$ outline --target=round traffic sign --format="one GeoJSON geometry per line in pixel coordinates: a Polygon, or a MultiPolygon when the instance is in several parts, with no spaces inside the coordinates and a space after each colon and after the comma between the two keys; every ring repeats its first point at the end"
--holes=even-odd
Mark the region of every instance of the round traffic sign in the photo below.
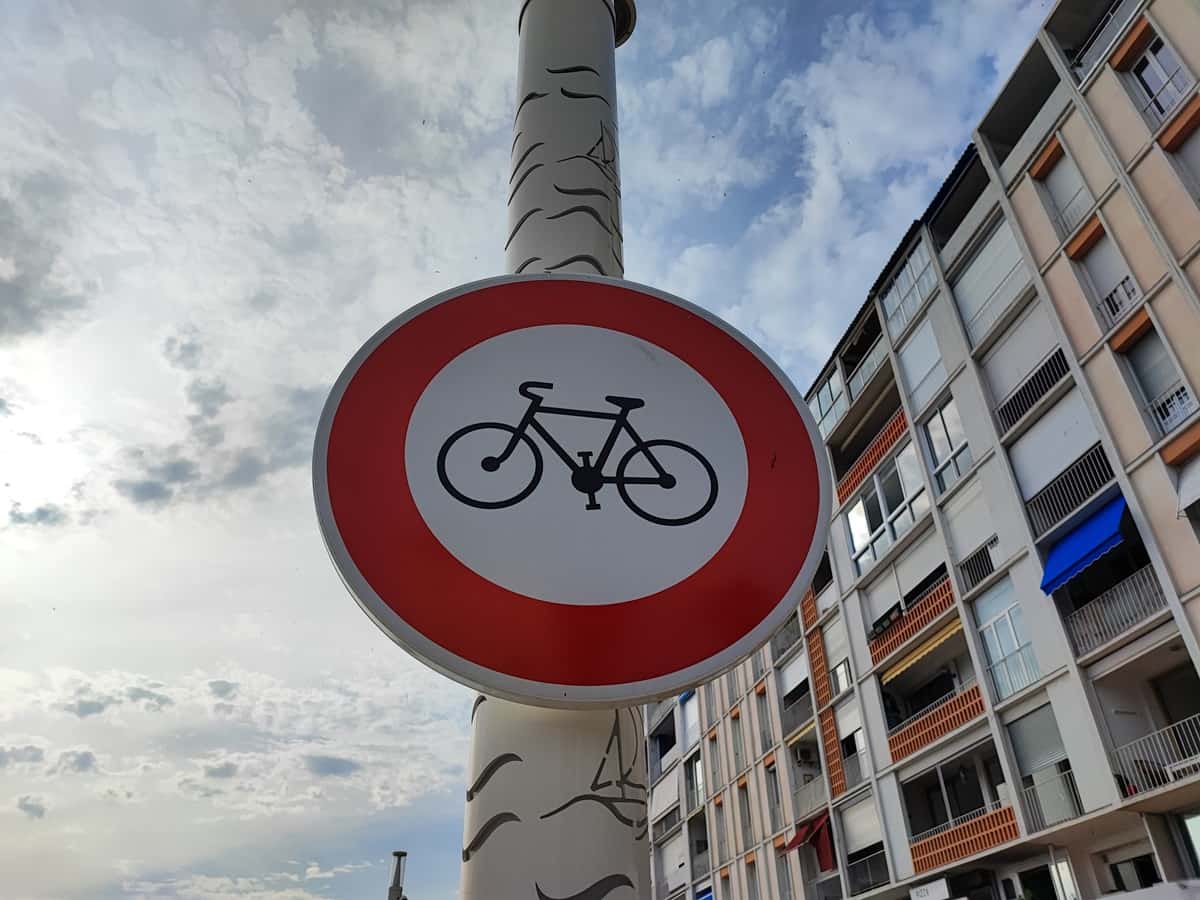
{"type": "Polygon", "coordinates": [[[500,277],[455,288],[413,307],[380,330],[353,358],[335,384],[321,416],[314,456],[314,489],[322,534],[338,571],[360,605],[384,632],[426,664],[482,691],[526,703],[566,707],[626,705],[669,694],[714,677],[760,646],[794,609],[826,545],[832,485],[812,416],[788,379],[758,347],[723,321],[679,298],[630,282],[575,276],[500,277]]]}

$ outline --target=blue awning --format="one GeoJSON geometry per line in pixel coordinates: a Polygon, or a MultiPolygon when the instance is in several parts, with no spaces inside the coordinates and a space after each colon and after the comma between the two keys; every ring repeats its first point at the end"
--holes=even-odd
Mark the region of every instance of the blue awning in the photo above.
{"type": "Polygon", "coordinates": [[[1119,495],[1096,512],[1057,542],[1050,551],[1045,563],[1041,589],[1047,594],[1053,593],[1093,563],[1100,557],[1120,544],[1124,540],[1119,528],[1126,508],[1126,501],[1119,495]]]}

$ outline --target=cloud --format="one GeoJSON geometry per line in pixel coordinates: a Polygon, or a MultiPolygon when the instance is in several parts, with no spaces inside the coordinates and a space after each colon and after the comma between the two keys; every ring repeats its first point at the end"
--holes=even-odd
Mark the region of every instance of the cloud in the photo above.
{"type": "Polygon", "coordinates": [[[174,704],[172,698],[162,693],[139,686],[133,686],[126,689],[125,695],[130,701],[142,704],[144,710],[158,712],[174,704]]]}
{"type": "Polygon", "coordinates": [[[211,766],[204,766],[203,770],[205,777],[219,779],[226,779],[234,777],[238,771],[238,767],[234,762],[228,761],[211,766]]]}
{"type": "Polygon", "coordinates": [[[17,809],[32,819],[43,819],[47,811],[47,805],[42,797],[33,795],[23,795],[18,798],[16,805],[17,809]]]}
{"type": "Polygon", "coordinates": [[[325,755],[310,755],[303,758],[308,771],[320,777],[342,777],[350,775],[361,770],[363,766],[358,762],[349,758],[325,755]]]}
{"type": "Polygon", "coordinates": [[[7,185],[0,183],[0,247],[5,248],[5,265],[0,268],[0,341],[41,333],[51,324],[82,308],[96,288],[95,282],[83,278],[69,259],[63,255],[61,240],[71,229],[70,202],[71,191],[64,177],[50,172],[38,172],[22,176],[7,185]]]}
{"type": "Polygon", "coordinates": [[[63,704],[61,708],[75,715],[80,719],[102,714],[109,708],[122,702],[119,697],[108,694],[99,694],[93,691],[90,686],[85,685],[76,689],[74,699],[63,704]]]}
{"type": "Polygon", "coordinates": [[[0,397],[0,416],[6,416],[11,415],[12,411],[10,404],[4,397],[0,397]]]}
{"type": "Polygon", "coordinates": [[[14,503],[10,508],[8,516],[10,524],[16,526],[30,526],[51,528],[66,524],[69,520],[69,516],[65,509],[58,504],[46,503],[40,505],[28,512],[23,511],[21,503],[14,503]]]}
{"type": "Polygon", "coordinates": [[[211,419],[217,416],[225,405],[231,402],[232,398],[224,381],[220,379],[213,379],[197,378],[189,383],[186,390],[187,399],[196,409],[196,416],[200,419],[211,419]]]}
{"type": "Polygon", "coordinates": [[[10,765],[30,765],[42,763],[45,755],[43,748],[33,745],[0,747],[0,769],[4,769],[10,765]]]}
{"type": "Polygon", "coordinates": [[[212,695],[221,699],[231,699],[236,695],[239,685],[237,682],[220,679],[215,679],[208,682],[208,686],[209,690],[212,695]]]}
{"type": "Polygon", "coordinates": [[[205,355],[205,349],[200,339],[198,331],[195,326],[186,326],[177,333],[166,338],[163,345],[163,355],[172,366],[187,371],[198,369],[202,363],[205,355]]]}
{"type": "Polygon", "coordinates": [[[50,770],[50,774],[79,774],[97,771],[97,760],[95,754],[89,750],[71,750],[60,753],[58,760],[54,767],[50,770]]]}

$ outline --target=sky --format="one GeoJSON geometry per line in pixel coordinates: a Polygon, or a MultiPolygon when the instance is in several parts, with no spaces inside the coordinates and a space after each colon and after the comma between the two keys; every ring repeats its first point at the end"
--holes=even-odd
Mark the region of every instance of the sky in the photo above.
{"type": "MultiPolygon", "coordinates": [[[[471,693],[409,659],[360,612],[335,575],[317,531],[309,480],[314,422],[330,384],[359,345],[406,306],[460,283],[500,273],[516,47],[514,0],[0,0],[0,640],[0,854],[5,898],[154,898],[286,900],[384,897],[392,849],[409,850],[408,894],[416,900],[450,900],[457,890],[471,693]]],[[[1049,8],[1048,0],[922,0],[918,2],[641,0],[636,33],[618,53],[626,276],[699,302],[750,334],[806,389],[912,219],[920,214],[1049,8]]]]}

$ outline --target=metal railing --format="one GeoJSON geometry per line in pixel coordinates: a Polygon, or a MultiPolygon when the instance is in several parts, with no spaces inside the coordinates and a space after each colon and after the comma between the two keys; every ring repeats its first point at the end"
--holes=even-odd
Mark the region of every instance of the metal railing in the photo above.
{"type": "Polygon", "coordinates": [[[890,737],[955,697],[969,690],[975,686],[977,680],[971,676],[940,697],[936,699],[894,726],[889,727],[887,733],[890,737]]]}
{"type": "Polygon", "coordinates": [[[825,804],[828,794],[826,782],[824,776],[819,776],[792,791],[793,809],[793,816],[798,821],[825,804]]]}
{"type": "Polygon", "coordinates": [[[859,894],[878,886],[888,883],[889,879],[885,852],[882,850],[847,865],[846,869],[849,895],[859,894]]]}
{"type": "Polygon", "coordinates": [[[1108,48],[1131,17],[1138,4],[1138,0],[1119,0],[1111,5],[1108,11],[1089,35],[1081,44],[1071,61],[1071,67],[1078,81],[1084,80],[1104,56],[1108,48]]]}
{"type": "Polygon", "coordinates": [[[998,536],[993,535],[981,546],[958,564],[960,575],[963,581],[964,591],[969,591],[982,582],[995,571],[995,562],[992,555],[994,550],[999,546],[998,536]]]}
{"type": "Polygon", "coordinates": [[[988,666],[989,678],[992,684],[997,701],[1003,700],[1037,681],[1041,674],[1030,643],[1025,643],[1015,651],[988,666]]]}
{"type": "Polygon", "coordinates": [[[1196,714],[1122,746],[1113,751],[1112,756],[1119,789],[1127,796],[1166,785],[1200,771],[1200,714],[1196,714]]]}
{"type": "Polygon", "coordinates": [[[1106,328],[1112,328],[1140,296],[1139,288],[1130,275],[1126,275],[1106,294],[1097,302],[1096,308],[1106,328]]]}
{"type": "Polygon", "coordinates": [[[1062,380],[1069,374],[1069,367],[1065,355],[1060,347],[1056,347],[1038,366],[1035,370],[997,404],[996,415],[1002,435],[1008,431],[1062,380]]]}
{"type": "Polygon", "coordinates": [[[910,844],[914,845],[940,834],[947,832],[961,825],[984,816],[999,809],[1002,805],[999,800],[987,801],[983,806],[953,818],[944,823],[914,835],[910,839],[910,844]]]}
{"type": "Polygon", "coordinates": [[[1055,222],[1058,227],[1060,236],[1064,237],[1072,232],[1077,225],[1083,220],[1085,214],[1093,204],[1093,199],[1085,184],[1081,184],[1078,190],[1057,212],[1054,217],[1055,222]]]}
{"type": "Polygon", "coordinates": [[[660,819],[653,823],[652,830],[652,837],[657,840],[678,827],[681,821],[680,811],[677,805],[660,819]]]}
{"type": "Polygon", "coordinates": [[[800,726],[812,719],[814,712],[811,692],[803,695],[792,704],[781,709],[781,721],[783,734],[787,735],[800,726]]]}
{"type": "Polygon", "coordinates": [[[707,874],[711,871],[711,867],[710,854],[706,851],[697,854],[692,857],[692,878],[695,879],[707,874]]]}
{"type": "Polygon", "coordinates": [[[777,632],[772,636],[770,643],[773,659],[778,660],[800,641],[803,635],[802,625],[797,615],[793,614],[777,632]]]}
{"type": "Polygon", "coordinates": [[[1147,408],[1162,436],[1166,436],[1191,415],[1197,408],[1196,400],[1186,383],[1180,379],[1148,403],[1147,408]]]}
{"type": "Polygon", "coordinates": [[[1027,812],[1031,832],[1036,832],[1077,817],[1082,813],[1082,804],[1072,770],[1058,771],[1055,766],[1032,773],[1033,784],[1023,789],[1024,806],[1027,812]]]}
{"type": "Polygon", "coordinates": [[[1083,606],[1064,617],[1066,628],[1077,656],[1081,656],[1117,637],[1166,607],[1165,595],[1151,565],[1147,564],[1083,606]]]}
{"type": "Polygon", "coordinates": [[[861,750],[852,755],[844,757],[842,761],[844,778],[847,791],[862,782],[865,776],[865,766],[864,762],[865,752],[861,750]]]}
{"type": "Polygon", "coordinates": [[[1161,125],[1168,119],[1171,113],[1194,84],[1194,79],[1180,65],[1171,74],[1141,108],[1143,115],[1154,128],[1161,125]]]}
{"type": "Polygon", "coordinates": [[[703,806],[705,800],[703,793],[702,786],[694,782],[694,780],[687,778],[685,782],[684,800],[686,813],[690,814],[703,806]]]}
{"type": "Polygon", "coordinates": [[[865,388],[883,360],[887,358],[887,347],[883,341],[881,333],[847,379],[848,390],[852,400],[857,399],[865,388]]]}
{"type": "Polygon", "coordinates": [[[829,409],[819,418],[818,427],[822,436],[827,437],[849,408],[849,399],[846,392],[842,391],[834,400],[829,409]]]}
{"type": "Polygon", "coordinates": [[[1096,443],[1082,454],[1052,481],[1025,503],[1035,535],[1039,538],[1106,486],[1113,478],[1113,470],[1100,443],[1096,443]]]}

